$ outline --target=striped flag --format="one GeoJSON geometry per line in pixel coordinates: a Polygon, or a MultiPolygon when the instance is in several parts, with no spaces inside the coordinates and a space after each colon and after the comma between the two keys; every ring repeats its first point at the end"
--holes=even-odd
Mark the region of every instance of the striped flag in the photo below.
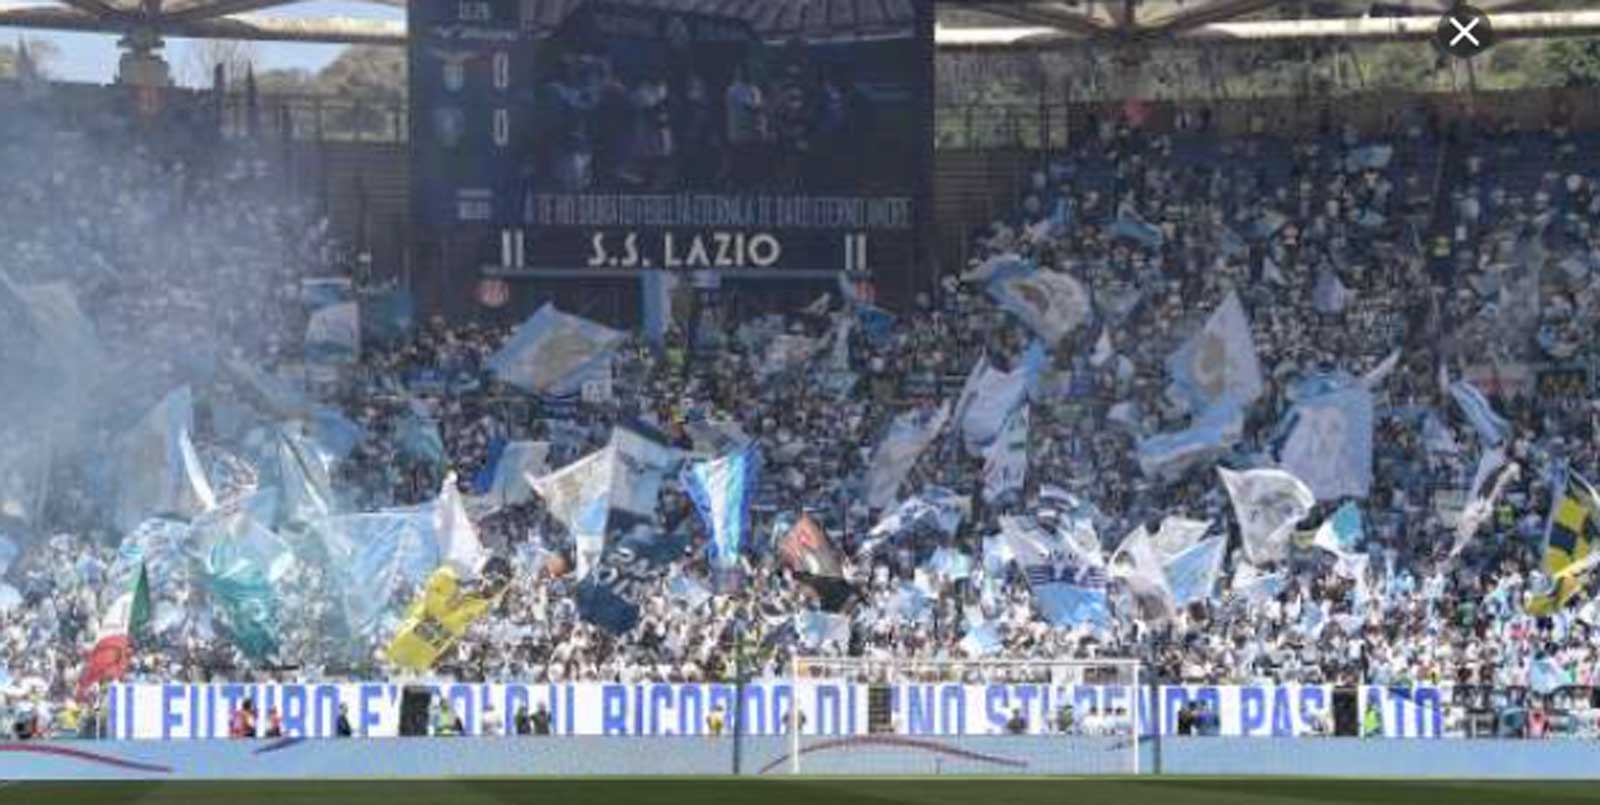
{"type": "Polygon", "coordinates": [[[1536,615],[1548,615],[1564,606],[1581,589],[1583,581],[1576,569],[1592,566],[1590,558],[1596,543],[1600,541],[1600,522],[1596,519],[1600,511],[1600,499],[1592,486],[1575,472],[1568,471],[1565,483],[1553,506],[1547,526],[1542,571],[1554,580],[1554,590],[1536,597],[1527,604],[1527,612],[1536,615]]]}
{"type": "Polygon", "coordinates": [[[127,587],[111,603],[101,617],[95,644],[88,652],[85,667],[77,682],[77,693],[80,700],[96,684],[103,681],[115,681],[123,676],[131,663],[135,637],[148,627],[152,610],[146,562],[140,561],[127,587]]]}
{"type": "Polygon", "coordinates": [[[712,563],[726,575],[737,569],[739,557],[750,536],[750,506],[757,484],[761,462],[760,450],[753,443],[741,450],[710,461],[700,461],[685,465],[680,480],[712,536],[707,552],[712,563]]]}

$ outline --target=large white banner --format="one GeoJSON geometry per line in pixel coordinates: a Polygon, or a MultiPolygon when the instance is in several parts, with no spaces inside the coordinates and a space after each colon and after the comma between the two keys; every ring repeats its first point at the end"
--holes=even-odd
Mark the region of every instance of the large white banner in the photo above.
{"type": "MultiPolygon", "coordinates": [[[[1138,717],[1141,735],[1175,735],[1179,711],[1194,701],[1216,716],[1218,735],[1274,737],[1312,734],[1314,723],[1332,724],[1333,691],[1327,686],[1165,686],[1160,688],[1119,686],[1031,684],[926,684],[891,686],[891,713],[896,732],[903,735],[965,736],[1002,734],[1014,711],[1026,719],[1029,733],[1053,733],[1059,708],[1070,703],[1079,727],[1099,720],[1138,717]]],[[[248,697],[261,714],[279,710],[287,737],[331,738],[342,706],[357,736],[396,736],[403,685],[392,683],[336,684],[129,684],[112,686],[106,705],[111,737],[168,740],[226,737],[230,713],[248,697]]],[[[711,711],[721,707],[730,732],[737,688],[730,684],[581,684],[444,684],[427,686],[449,698],[469,734],[481,734],[486,715],[492,706],[496,721],[511,724],[519,709],[547,708],[555,735],[704,735],[711,711]]],[[[798,701],[806,735],[858,735],[868,733],[868,686],[843,683],[764,681],[744,685],[747,735],[782,735],[787,715],[798,701]]],[[[1443,704],[1449,700],[1448,688],[1422,687],[1401,691],[1372,687],[1358,689],[1360,712],[1376,704],[1386,736],[1435,738],[1444,735],[1443,704]]]]}

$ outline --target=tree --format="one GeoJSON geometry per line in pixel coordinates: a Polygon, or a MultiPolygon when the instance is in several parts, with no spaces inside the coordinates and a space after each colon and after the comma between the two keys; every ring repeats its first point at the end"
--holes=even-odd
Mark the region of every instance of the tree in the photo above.
{"type": "Polygon", "coordinates": [[[300,68],[279,68],[256,73],[258,91],[262,96],[283,95],[300,95],[313,94],[319,91],[315,77],[310,71],[300,68]]]}
{"type": "Polygon", "coordinates": [[[36,77],[49,78],[52,72],[51,66],[60,55],[59,49],[53,41],[37,38],[19,38],[14,44],[0,44],[0,78],[18,78],[18,55],[24,51],[34,67],[36,77]]]}
{"type": "Polygon", "coordinates": [[[350,46],[316,76],[315,86],[319,93],[346,101],[325,119],[332,131],[348,133],[358,137],[392,132],[400,123],[407,96],[405,51],[401,48],[378,46],[350,46]]]}
{"type": "Polygon", "coordinates": [[[1547,44],[1544,53],[1544,65],[1554,83],[1564,86],[1592,86],[1600,82],[1600,39],[1564,39],[1547,44]]]}
{"type": "Polygon", "coordinates": [[[215,67],[219,64],[223,66],[225,78],[229,85],[242,87],[244,80],[252,65],[259,60],[259,49],[256,43],[240,40],[202,39],[189,42],[184,51],[183,63],[180,69],[180,80],[186,85],[194,87],[208,87],[212,86],[215,67]]]}
{"type": "Polygon", "coordinates": [[[326,95],[390,104],[403,102],[407,95],[406,61],[404,49],[396,47],[365,45],[355,45],[347,48],[331,63],[317,74],[316,87],[326,95]]]}

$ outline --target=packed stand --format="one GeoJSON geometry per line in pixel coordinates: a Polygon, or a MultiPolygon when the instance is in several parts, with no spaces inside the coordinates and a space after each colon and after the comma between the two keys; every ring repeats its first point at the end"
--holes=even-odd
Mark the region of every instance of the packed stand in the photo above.
{"type": "MultiPolygon", "coordinates": [[[[1561,127],[1534,137],[1493,125],[1444,130],[1422,116],[1366,138],[1331,125],[1310,137],[1224,136],[1199,128],[1149,133],[1112,119],[1036,172],[1016,214],[975,234],[975,260],[898,320],[838,298],[771,320],[720,323],[715,296],[695,298],[658,343],[634,336],[618,349],[605,401],[547,400],[501,383],[490,365],[510,329],[428,320],[392,343],[369,342],[320,389],[323,416],[343,419],[357,435],[331,466],[329,514],[428,505],[453,472],[460,492],[481,497],[504,443],[548,442],[547,469],[562,468],[607,445],[617,424],[640,427],[703,459],[745,434],[765,459],[736,593],[717,596],[707,530],[676,473],[662,483],[653,531],[682,538],[679,556],[632,590],[639,622],[618,635],[583,615],[580,546],[536,495],[505,506],[470,505],[483,547],[508,565],[509,588],[437,663],[438,673],[467,680],[705,680],[731,677],[740,651],[755,675],[782,676],[795,653],[894,659],[1137,657],[1168,681],[1353,683],[1468,682],[1521,687],[1553,664],[1570,684],[1596,684],[1598,605],[1582,592],[1547,616],[1526,611],[1554,582],[1539,570],[1556,468],[1600,478],[1591,389],[1557,400],[1511,378],[1487,394],[1509,429],[1505,458],[1522,469],[1504,486],[1484,527],[1460,545],[1439,501],[1470,487],[1485,441],[1439,381],[1485,367],[1594,367],[1600,295],[1597,171],[1561,127]],[[1333,573],[1330,552],[1299,543],[1276,568],[1282,587],[1247,595],[1238,520],[1212,466],[1268,466],[1295,381],[1320,372],[1379,373],[1397,350],[1399,361],[1376,386],[1373,481],[1362,501],[1364,569],[1333,573]],[[1093,316],[1051,346],[1031,388],[1022,491],[986,496],[984,464],[951,429],[931,440],[887,507],[868,507],[862,490],[878,444],[897,417],[955,401],[980,358],[1004,372],[1026,365],[1037,334],[985,294],[985,267],[1013,257],[1074,278],[1091,296],[1093,316]],[[1111,581],[1111,621],[1059,625],[1042,614],[1023,567],[986,546],[1014,515],[1048,522],[1067,502],[1089,520],[1107,557],[1130,531],[1181,514],[1231,537],[1226,571],[1200,601],[1148,618],[1124,579],[1111,581]],[[1233,292],[1243,302],[1266,382],[1225,454],[1171,479],[1153,478],[1139,465],[1139,439],[1184,428],[1186,409],[1166,393],[1169,358],[1233,292]],[[840,552],[849,602],[833,601],[785,562],[778,545],[804,512],[840,552]],[[953,493],[960,524],[911,527],[886,539],[878,525],[904,501],[934,487],[953,493]],[[798,360],[772,360],[771,344],[784,337],[824,345],[798,360]],[[825,613],[848,628],[808,635],[809,615],[825,613]]],[[[220,509],[244,504],[272,473],[225,412],[252,407],[256,425],[279,414],[235,362],[285,374],[303,360],[300,280],[330,272],[319,229],[303,208],[273,200],[252,168],[203,180],[149,153],[95,161],[81,140],[8,138],[0,155],[24,181],[0,203],[12,244],[0,268],[15,282],[70,281],[113,365],[150,367],[138,405],[85,410],[86,431],[108,440],[180,381],[196,386],[194,441],[220,509]]],[[[384,647],[420,584],[393,589],[379,629],[353,632],[340,605],[351,581],[323,556],[314,524],[279,528],[296,561],[278,583],[279,631],[269,652],[248,651],[195,572],[194,530],[139,524],[155,611],[128,675],[131,680],[368,679],[390,674],[384,647]]],[[[71,698],[115,586],[104,583],[127,532],[98,506],[101,477],[57,452],[44,514],[14,526],[0,652],[14,698],[50,711],[71,698]]],[[[1344,501],[1321,501],[1302,523],[1309,531],[1344,501]]]]}

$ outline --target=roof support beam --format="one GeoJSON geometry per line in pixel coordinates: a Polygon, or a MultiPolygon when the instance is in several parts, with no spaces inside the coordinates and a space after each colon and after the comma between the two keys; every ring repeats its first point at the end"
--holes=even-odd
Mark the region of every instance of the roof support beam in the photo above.
{"type": "Polygon", "coordinates": [[[181,23],[217,18],[266,9],[296,4],[303,0],[217,0],[210,2],[203,0],[197,0],[180,8],[170,9],[161,15],[162,20],[181,23]]]}
{"type": "Polygon", "coordinates": [[[1139,38],[1148,38],[1187,31],[1209,23],[1233,20],[1268,9],[1279,4],[1281,0],[1220,0],[1174,14],[1150,25],[1141,27],[1133,32],[1139,38]]]}
{"type": "Polygon", "coordinates": [[[979,11],[992,16],[1036,26],[1045,26],[1088,36],[1097,36],[1113,33],[1115,28],[1089,15],[1068,11],[1061,7],[1049,4],[1028,3],[1024,4],[979,4],[967,8],[970,10],[979,11]]]}
{"type": "MultiPolygon", "coordinates": [[[[1332,40],[1352,42],[1367,41],[1427,41],[1435,35],[1440,20],[1436,15],[1415,17],[1213,22],[1170,34],[1165,40],[1177,45],[1191,43],[1246,44],[1267,42],[1332,40]]],[[[938,28],[938,44],[941,49],[1006,49],[1061,48],[1096,44],[1091,40],[1036,26],[1009,28],[938,28]]],[[[1571,37],[1600,35],[1600,10],[1506,13],[1492,18],[1497,39],[1539,37],[1571,37]]]]}
{"type": "Polygon", "coordinates": [[[126,17],[126,12],[114,7],[103,0],[58,0],[63,4],[83,12],[88,15],[110,19],[126,17]]]}

